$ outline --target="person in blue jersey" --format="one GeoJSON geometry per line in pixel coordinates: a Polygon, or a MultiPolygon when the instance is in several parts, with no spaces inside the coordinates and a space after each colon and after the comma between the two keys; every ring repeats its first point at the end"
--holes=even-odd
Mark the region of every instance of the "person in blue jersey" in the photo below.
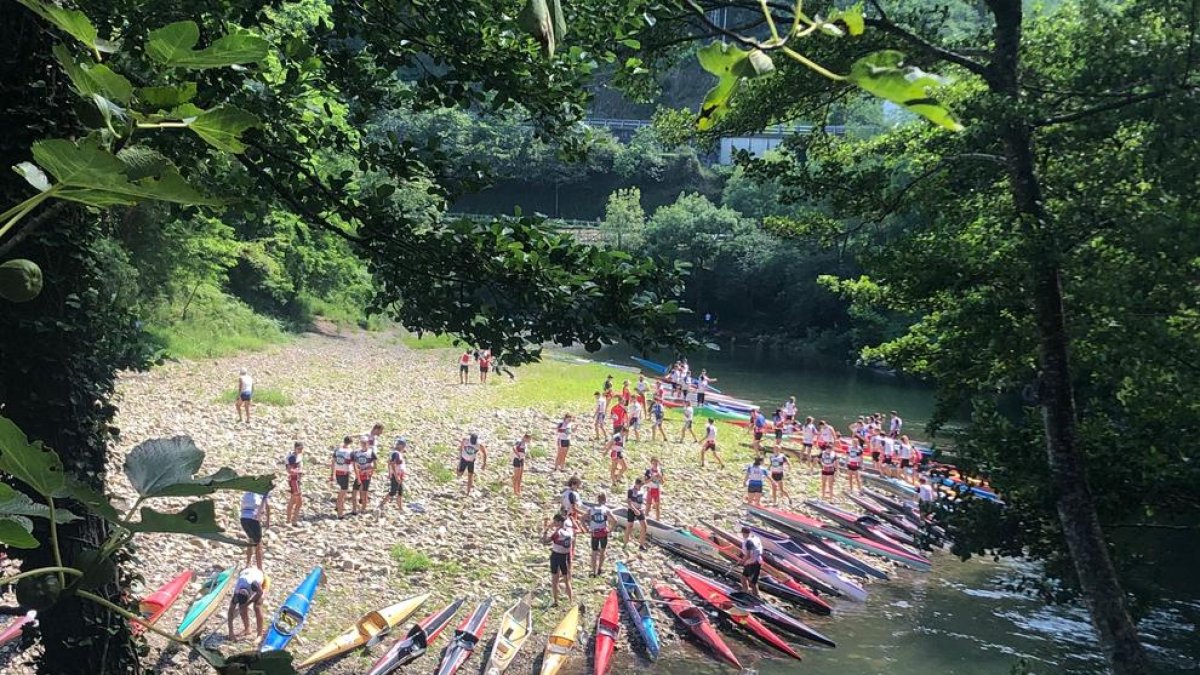
{"type": "Polygon", "coordinates": [[[460,480],[465,473],[467,478],[464,494],[469,497],[472,493],[477,459],[480,460],[479,471],[486,470],[487,458],[486,446],[481,442],[477,433],[470,433],[467,438],[461,440],[458,448],[459,458],[457,476],[460,480]]]}
{"type": "Polygon", "coordinates": [[[296,440],[292,452],[287,455],[284,461],[288,484],[288,502],[286,506],[285,523],[295,526],[299,518],[303,501],[301,487],[303,473],[302,458],[304,446],[302,442],[296,440]]]}
{"type": "Polygon", "coordinates": [[[264,530],[270,528],[270,507],[268,494],[260,494],[252,492],[245,492],[242,497],[240,509],[240,523],[252,546],[246,549],[246,564],[249,565],[252,554],[258,569],[263,567],[263,549],[262,542],[264,530]]]}
{"type": "Polygon", "coordinates": [[[405,453],[407,452],[407,438],[401,437],[396,440],[392,449],[389,454],[387,466],[387,472],[389,487],[388,493],[381,500],[378,508],[382,514],[389,500],[394,500],[398,511],[403,512],[404,484],[407,472],[407,465],[405,453]]]}
{"type": "Polygon", "coordinates": [[[338,491],[335,504],[338,519],[344,518],[344,504],[346,495],[350,488],[350,481],[353,468],[353,460],[354,450],[351,436],[345,436],[342,445],[333,449],[331,455],[329,483],[336,484],[338,491]]]}
{"type": "Polygon", "coordinates": [[[767,420],[758,407],[754,407],[751,411],[750,416],[750,423],[747,428],[753,439],[752,446],[756,453],[762,454],[763,450],[761,446],[761,441],[765,432],[767,420]]]}
{"type": "Polygon", "coordinates": [[[660,400],[654,400],[650,405],[649,412],[652,423],[652,441],[656,440],[661,435],[662,441],[667,442],[667,437],[663,425],[665,417],[665,410],[660,400]]]}
{"type": "Polygon", "coordinates": [[[586,522],[591,538],[591,577],[597,577],[601,576],[610,534],[616,528],[616,522],[612,514],[612,510],[607,504],[607,496],[602,492],[597,495],[595,504],[587,509],[586,516],[586,522]]]}
{"type": "Polygon", "coordinates": [[[761,501],[764,489],[764,485],[768,476],[768,471],[763,465],[763,461],[762,457],[756,457],[751,465],[747,466],[745,472],[746,502],[751,505],[756,506],[761,506],[761,501]]]}

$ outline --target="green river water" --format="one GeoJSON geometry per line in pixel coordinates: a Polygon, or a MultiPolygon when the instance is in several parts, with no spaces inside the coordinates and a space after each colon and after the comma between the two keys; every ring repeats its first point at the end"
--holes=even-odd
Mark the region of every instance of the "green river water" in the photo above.
{"type": "MultiPolygon", "coordinates": [[[[1008,675],[1023,660],[1029,668],[1021,672],[1082,674],[1103,672],[1103,662],[1085,610],[1078,606],[1049,606],[1012,588],[1019,576],[1036,574],[1038,568],[1023,562],[974,559],[963,563],[949,554],[934,553],[934,572],[925,574],[903,571],[888,581],[871,584],[868,603],[838,602],[831,617],[796,614],[840,644],[836,649],[803,646],[803,662],[778,659],[761,646],[731,630],[722,633],[746,667],[763,675],[810,672],[826,675],[931,675],[937,673],[968,673],[972,675],[1008,675]]],[[[921,429],[933,411],[931,391],[892,376],[852,369],[842,365],[782,364],[748,350],[718,353],[691,359],[694,372],[705,366],[725,392],[757,402],[769,413],[790,395],[796,395],[800,414],[824,417],[843,430],[859,413],[898,410],[915,438],[926,439],[921,429]]],[[[1200,542],[1192,535],[1144,533],[1138,544],[1155,563],[1154,579],[1170,590],[1170,598],[1159,602],[1139,624],[1159,673],[1200,673],[1200,542]]],[[[667,645],[658,663],[651,665],[633,654],[618,654],[613,673],[630,673],[641,670],[678,675],[730,672],[688,642],[667,645]]],[[[613,348],[588,358],[630,364],[628,352],[613,348]]],[[[622,630],[633,629],[626,620],[622,630]]]]}

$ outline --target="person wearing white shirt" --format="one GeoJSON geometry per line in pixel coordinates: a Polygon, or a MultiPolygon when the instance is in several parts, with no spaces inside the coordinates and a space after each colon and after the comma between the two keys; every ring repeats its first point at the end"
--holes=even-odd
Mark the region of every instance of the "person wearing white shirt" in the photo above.
{"type": "Polygon", "coordinates": [[[240,423],[243,419],[243,410],[244,412],[244,422],[250,423],[252,399],[254,388],[254,381],[253,377],[249,375],[247,370],[244,367],[240,372],[238,379],[238,393],[235,404],[240,423]]]}

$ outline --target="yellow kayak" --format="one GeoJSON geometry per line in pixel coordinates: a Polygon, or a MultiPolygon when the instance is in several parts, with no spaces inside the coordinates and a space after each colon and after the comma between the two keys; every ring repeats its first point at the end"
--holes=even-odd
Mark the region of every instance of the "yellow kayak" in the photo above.
{"type": "Polygon", "coordinates": [[[507,669],[514,659],[518,651],[531,635],[532,631],[531,597],[528,593],[515,605],[506,612],[501,621],[485,670],[485,675],[499,675],[507,669]]]}
{"type": "Polygon", "coordinates": [[[362,646],[373,640],[381,638],[415,612],[428,598],[429,593],[408,598],[390,606],[366,614],[344,632],[327,643],[319,650],[297,665],[297,667],[304,667],[321,662],[362,646]]]}
{"type": "Polygon", "coordinates": [[[580,617],[580,608],[575,605],[560,622],[551,634],[544,653],[540,675],[556,675],[566,662],[577,641],[580,617]]]}

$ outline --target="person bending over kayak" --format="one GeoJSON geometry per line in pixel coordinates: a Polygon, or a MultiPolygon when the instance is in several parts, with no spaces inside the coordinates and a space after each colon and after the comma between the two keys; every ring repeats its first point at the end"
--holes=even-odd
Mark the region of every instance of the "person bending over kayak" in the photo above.
{"type": "Polygon", "coordinates": [[[369,508],[369,491],[371,480],[376,469],[377,461],[377,454],[369,435],[363,435],[360,440],[360,447],[354,454],[354,477],[352,501],[352,514],[365,513],[369,508]]]}
{"type": "Polygon", "coordinates": [[[610,460],[610,484],[615,487],[628,469],[624,454],[625,437],[622,433],[616,432],[602,450],[608,453],[610,460]]]}
{"type": "Polygon", "coordinates": [[[345,436],[341,447],[333,449],[330,466],[331,470],[329,481],[332,485],[336,480],[338,491],[336,502],[336,512],[339,519],[344,518],[344,504],[347,492],[350,487],[350,479],[354,458],[354,450],[352,446],[352,440],[350,436],[345,436]]]}
{"type": "Polygon", "coordinates": [[[574,534],[573,528],[563,513],[556,513],[551,520],[544,522],[541,537],[541,542],[550,544],[551,549],[550,560],[551,582],[553,598],[553,606],[559,606],[559,588],[560,582],[564,587],[566,597],[569,603],[573,601],[573,596],[571,582],[571,556],[574,534]]]}
{"type": "Polygon", "coordinates": [[[761,540],[747,527],[743,526],[741,532],[743,539],[741,546],[741,558],[740,562],[742,566],[741,585],[744,591],[757,597],[759,595],[758,584],[761,568],[763,549],[761,540]]]}
{"type": "Polygon", "coordinates": [[[244,422],[250,423],[253,391],[254,387],[254,381],[253,377],[249,375],[247,370],[243,368],[240,371],[238,379],[238,395],[235,401],[235,406],[239,419],[240,423],[243,419],[243,410],[244,412],[244,422]]]}
{"type": "Polygon", "coordinates": [[[582,529],[582,502],[579,492],[582,482],[578,476],[572,476],[568,481],[566,487],[560,497],[561,506],[560,510],[568,519],[576,529],[582,529]]]}
{"type": "Polygon", "coordinates": [[[747,491],[746,498],[746,503],[756,506],[761,506],[761,500],[763,492],[764,483],[767,477],[767,472],[766,468],[762,466],[764,460],[760,457],[756,457],[751,465],[747,466],[745,472],[746,478],[745,483],[747,491]]]}
{"type": "Polygon", "coordinates": [[[470,349],[466,349],[462,355],[461,354],[458,361],[459,367],[460,384],[469,384],[470,365],[472,358],[472,354],[470,349]]]}
{"type": "Polygon", "coordinates": [[[612,514],[612,509],[606,505],[606,494],[602,492],[596,496],[596,504],[588,509],[586,519],[591,536],[591,577],[601,576],[608,542],[609,532],[615,528],[616,524],[612,514]]]}
{"type": "Polygon", "coordinates": [[[862,466],[864,450],[864,440],[860,437],[855,437],[847,452],[847,490],[850,492],[862,492],[862,484],[860,472],[862,466]]]}
{"type": "Polygon", "coordinates": [[[557,425],[555,430],[557,441],[557,452],[555,461],[554,470],[565,470],[569,451],[572,432],[572,426],[573,416],[567,412],[557,425]]]}
{"type": "Polygon", "coordinates": [[[233,641],[249,634],[249,608],[253,607],[255,616],[256,636],[263,636],[265,629],[262,608],[263,596],[268,585],[267,579],[260,567],[249,566],[237,576],[227,613],[228,640],[233,641]],[[240,617],[242,622],[242,633],[235,633],[234,627],[235,617],[240,617]]]}
{"type": "Polygon", "coordinates": [[[253,546],[246,549],[246,565],[250,564],[251,555],[253,555],[257,566],[261,569],[263,565],[263,549],[262,544],[263,530],[270,528],[270,512],[269,495],[250,492],[245,492],[242,498],[240,512],[240,519],[241,525],[249,540],[253,546]]]}
{"type": "Polygon", "coordinates": [[[665,482],[665,475],[660,461],[658,457],[652,457],[650,461],[650,467],[644,471],[644,477],[647,487],[647,498],[646,507],[647,511],[653,508],[655,519],[661,519],[661,492],[662,486],[665,482]]]}
{"type": "Polygon", "coordinates": [[[660,434],[664,443],[668,441],[663,425],[665,414],[664,407],[660,401],[654,400],[650,407],[650,414],[652,421],[652,441],[656,440],[660,434]]]}
{"type": "Polygon", "coordinates": [[[790,468],[790,464],[787,456],[782,450],[777,448],[775,452],[770,458],[770,471],[769,475],[771,484],[772,496],[772,503],[778,506],[780,496],[787,500],[790,506],[791,499],[784,485],[785,469],[790,468]]]}
{"type": "Polygon", "coordinates": [[[634,439],[640,442],[640,427],[644,409],[639,401],[635,400],[630,404],[629,411],[629,430],[634,434],[634,439]]]}
{"type": "Polygon", "coordinates": [[[832,446],[826,446],[821,449],[819,460],[821,471],[821,497],[825,500],[832,500],[834,497],[834,488],[836,476],[837,464],[837,459],[836,454],[832,446]]]}
{"type": "Polygon", "coordinates": [[[681,444],[684,440],[684,436],[690,434],[694,443],[699,441],[693,429],[694,415],[694,408],[690,402],[685,404],[682,412],[683,416],[683,421],[679,441],[681,444]]]}
{"type": "Polygon", "coordinates": [[[639,538],[639,549],[645,552],[647,529],[645,510],[646,499],[643,479],[639,477],[635,481],[634,485],[627,492],[627,511],[624,543],[627,547],[635,523],[640,523],[639,538]]]}
{"type": "Polygon", "coordinates": [[[398,511],[403,512],[404,481],[406,476],[406,459],[404,454],[407,450],[407,440],[402,437],[397,439],[389,455],[387,471],[389,486],[388,494],[382,498],[379,507],[381,515],[384,511],[387,503],[390,499],[394,499],[398,511]]]}
{"type": "Polygon", "coordinates": [[[713,419],[710,418],[707,422],[705,430],[705,438],[701,445],[700,464],[701,468],[705,467],[706,454],[711,451],[713,458],[723,470],[724,464],[718,453],[717,440],[717,428],[713,419]]]}
{"type": "Polygon", "coordinates": [[[604,425],[607,415],[607,399],[604,398],[601,393],[597,391],[594,395],[595,396],[594,413],[593,440],[598,440],[606,435],[604,425]]]}
{"type": "Polygon", "coordinates": [[[304,446],[302,442],[296,441],[292,452],[287,455],[284,462],[287,474],[289,496],[286,508],[285,523],[295,526],[299,517],[302,505],[302,498],[301,485],[303,472],[302,467],[302,454],[304,446]]]}
{"type": "Polygon", "coordinates": [[[467,479],[465,494],[469,497],[472,491],[475,472],[475,463],[477,458],[481,458],[480,467],[481,472],[486,469],[487,459],[486,446],[480,442],[477,433],[471,433],[468,437],[460,441],[459,450],[459,459],[457,473],[459,479],[466,473],[467,479]]]}
{"type": "Polygon", "coordinates": [[[512,452],[512,465],[513,469],[512,484],[514,494],[519,497],[522,493],[522,484],[524,469],[528,453],[529,445],[531,441],[531,435],[526,432],[521,439],[514,444],[512,452]]]}

